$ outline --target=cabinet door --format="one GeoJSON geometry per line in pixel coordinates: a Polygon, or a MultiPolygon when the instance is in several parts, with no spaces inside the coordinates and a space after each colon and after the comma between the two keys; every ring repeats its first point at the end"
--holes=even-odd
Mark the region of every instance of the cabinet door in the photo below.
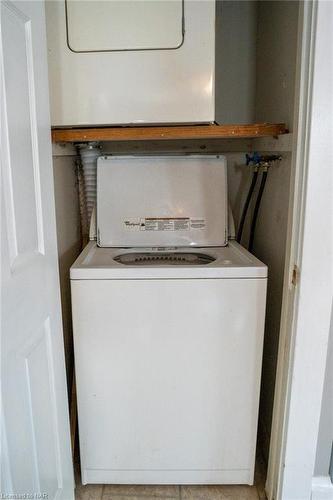
{"type": "Polygon", "coordinates": [[[1,5],[1,161],[2,179],[1,210],[2,236],[1,240],[2,300],[2,350],[1,354],[2,372],[2,411],[3,475],[1,489],[2,494],[35,496],[43,495],[49,499],[69,500],[74,498],[66,383],[60,305],[53,184],[47,73],[44,4],[40,2],[15,2],[3,1],[1,5]]]}

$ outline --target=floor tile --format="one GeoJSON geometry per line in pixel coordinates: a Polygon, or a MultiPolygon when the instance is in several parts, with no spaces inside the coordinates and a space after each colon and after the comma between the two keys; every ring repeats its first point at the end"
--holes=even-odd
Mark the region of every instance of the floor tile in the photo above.
{"type": "Polygon", "coordinates": [[[111,493],[109,494],[103,495],[103,500],[151,500],[168,499],[177,500],[180,498],[178,497],[167,497],[163,496],[163,497],[150,496],[146,496],[128,495],[129,496],[123,495],[118,495],[111,493]]]}
{"type": "Polygon", "coordinates": [[[184,500],[258,500],[259,498],[256,487],[243,485],[227,486],[211,485],[213,486],[181,486],[181,499],[184,500]]]}
{"type": "Polygon", "coordinates": [[[259,486],[257,486],[257,488],[258,496],[259,500],[267,500],[267,498],[266,494],[265,489],[259,486]]]}
{"type": "Polygon", "coordinates": [[[165,499],[179,499],[179,487],[175,485],[105,485],[103,493],[103,500],[114,500],[112,499],[121,500],[117,497],[131,496],[131,499],[133,500],[133,497],[143,497],[147,500],[152,498],[165,499]]]}
{"type": "Polygon", "coordinates": [[[266,467],[261,457],[257,457],[255,471],[255,485],[256,485],[259,497],[260,500],[266,500],[265,486],[266,478],[266,467]]]}
{"type": "Polygon", "coordinates": [[[102,500],[103,485],[84,485],[78,484],[75,489],[75,500],[102,500]]]}

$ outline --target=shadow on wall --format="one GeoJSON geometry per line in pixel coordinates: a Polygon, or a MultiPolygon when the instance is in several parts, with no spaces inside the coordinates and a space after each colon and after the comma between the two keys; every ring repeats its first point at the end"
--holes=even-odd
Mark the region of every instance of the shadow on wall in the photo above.
{"type": "Polygon", "coordinates": [[[81,244],[79,204],[77,180],[75,172],[74,156],[53,157],[54,186],[55,198],[58,254],[60,284],[63,326],[64,344],[66,365],[67,379],[69,394],[72,383],[73,363],[73,346],[70,285],[69,272],[70,267],[81,251],[81,244]]]}
{"type": "Polygon", "coordinates": [[[289,192],[290,176],[291,154],[284,153],[282,161],[276,164],[269,170],[267,182],[261,205],[254,243],[254,254],[268,265],[268,282],[266,316],[263,358],[261,392],[259,428],[259,439],[261,443],[261,448],[266,461],[268,458],[275,385],[276,367],[277,361],[284,276],[285,257],[288,217],[289,192]]]}
{"type": "MultiPolygon", "coordinates": [[[[260,208],[255,235],[253,253],[268,266],[268,283],[265,334],[264,344],[258,438],[264,459],[268,460],[269,445],[274,395],[275,377],[278,349],[284,272],[288,213],[291,153],[283,153],[283,160],[269,169],[267,181],[260,208]]],[[[245,154],[228,154],[228,171],[229,199],[233,212],[237,228],[251,180],[252,169],[245,166],[245,154]]],[[[247,217],[243,232],[242,245],[247,247],[249,236],[250,223],[256,198],[260,183],[260,176],[259,176],[247,217]]]]}

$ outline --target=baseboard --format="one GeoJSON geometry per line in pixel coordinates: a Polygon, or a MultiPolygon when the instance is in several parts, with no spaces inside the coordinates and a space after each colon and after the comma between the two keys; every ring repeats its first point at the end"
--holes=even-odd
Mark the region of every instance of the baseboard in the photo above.
{"type": "Polygon", "coordinates": [[[156,484],[160,485],[165,484],[170,484],[183,485],[187,484],[212,485],[216,484],[235,485],[245,484],[248,485],[253,484],[253,471],[249,469],[231,470],[130,470],[86,469],[81,469],[82,484],[156,484]]]}
{"type": "Polygon", "coordinates": [[[315,476],[312,480],[312,491],[311,500],[333,500],[333,485],[331,481],[329,476],[315,476]]]}

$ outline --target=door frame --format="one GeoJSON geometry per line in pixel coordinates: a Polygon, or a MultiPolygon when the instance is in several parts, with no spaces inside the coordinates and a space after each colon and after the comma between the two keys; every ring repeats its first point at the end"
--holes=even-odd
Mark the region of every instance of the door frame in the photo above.
{"type": "Polygon", "coordinates": [[[312,485],[316,455],[331,314],[333,286],[332,271],[333,250],[331,230],[332,224],[332,193],[331,136],[333,129],[330,114],[332,74],[327,63],[331,48],[329,27],[332,20],[332,4],[324,0],[300,2],[299,45],[297,63],[293,151],[291,166],[292,172],[290,189],[286,260],[278,359],[272,429],[266,489],[269,500],[300,500],[313,498],[312,485]]]}

